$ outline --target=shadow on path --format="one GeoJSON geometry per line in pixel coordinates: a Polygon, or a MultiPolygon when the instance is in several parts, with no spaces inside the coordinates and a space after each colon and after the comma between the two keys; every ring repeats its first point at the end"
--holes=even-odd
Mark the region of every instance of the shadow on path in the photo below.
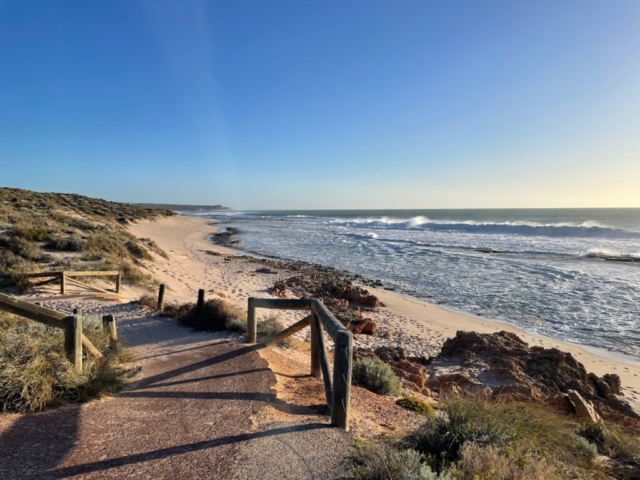
{"type": "Polygon", "coordinates": [[[183,445],[179,445],[171,447],[138,454],[124,456],[112,459],[57,469],[47,472],[52,478],[62,478],[73,475],[85,474],[142,462],[161,459],[170,456],[178,455],[201,450],[209,449],[229,444],[234,444],[254,439],[282,435],[288,433],[332,428],[325,424],[319,424],[305,424],[251,433],[230,436],[183,445]]]}

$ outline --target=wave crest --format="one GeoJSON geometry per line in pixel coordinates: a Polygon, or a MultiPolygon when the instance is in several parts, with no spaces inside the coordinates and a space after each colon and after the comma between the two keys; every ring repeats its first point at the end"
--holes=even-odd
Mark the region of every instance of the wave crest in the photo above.
{"type": "Polygon", "coordinates": [[[334,226],[342,226],[356,228],[385,229],[418,229],[436,231],[451,231],[482,234],[567,237],[593,237],[627,239],[640,238],[640,232],[602,226],[594,221],[586,221],[580,224],[562,223],[543,224],[523,221],[503,222],[454,221],[432,220],[423,216],[419,216],[408,219],[397,219],[386,217],[363,219],[333,220],[327,223],[334,226]]]}

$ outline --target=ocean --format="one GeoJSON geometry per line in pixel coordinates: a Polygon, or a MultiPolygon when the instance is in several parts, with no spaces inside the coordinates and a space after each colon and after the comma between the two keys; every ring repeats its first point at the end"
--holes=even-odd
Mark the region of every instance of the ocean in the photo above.
{"type": "Polygon", "coordinates": [[[382,281],[384,287],[478,316],[506,321],[526,330],[559,339],[640,357],[640,209],[551,209],[471,210],[381,210],[184,212],[215,219],[224,226],[237,228],[240,250],[332,266],[382,281]]]}

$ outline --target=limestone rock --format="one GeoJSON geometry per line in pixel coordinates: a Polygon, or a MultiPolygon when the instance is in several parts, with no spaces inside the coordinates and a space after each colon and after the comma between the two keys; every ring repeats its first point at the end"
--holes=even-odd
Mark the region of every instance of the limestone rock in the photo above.
{"type": "Polygon", "coordinates": [[[601,421],[600,416],[596,412],[592,404],[583,398],[577,391],[573,390],[569,390],[567,393],[572,404],[578,417],[579,418],[595,424],[601,421]]]}

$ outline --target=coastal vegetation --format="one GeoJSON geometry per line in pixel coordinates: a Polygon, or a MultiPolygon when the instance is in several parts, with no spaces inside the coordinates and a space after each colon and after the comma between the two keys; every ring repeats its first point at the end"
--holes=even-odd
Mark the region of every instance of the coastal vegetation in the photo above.
{"type": "Polygon", "coordinates": [[[386,395],[400,395],[402,388],[400,381],[388,364],[379,359],[366,357],[359,360],[353,365],[353,377],[355,384],[368,389],[375,393],[386,395]]]}
{"type": "Polygon", "coordinates": [[[0,188],[0,272],[13,275],[14,282],[22,290],[29,289],[29,282],[19,275],[36,271],[69,269],[86,270],[118,270],[122,272],[123,282],[136,285],[149,284],[153,279],[143,271],[141,260],[153,261],[154,255],[167,256],[155,243],[147,239],[137,239],[127,231],[124,225],[143,219],[154,219],[174,214],[169,210],[154,210],[134,205],[112,202],[71,194],[41,193],[9,188],[0,188]]]}
{"type": "Polygon", "coordinates": [[[413,479],[500,480],[517,479],[521,480],[579,478],[637,478],[640,473],[640,441],[616,424],[604,422],[588,425],[538,403],[492,400],[474,396],[452,396],[441,400],[437,415],[427,418],[421,426],[406,436],[392,439],[356,442],[354,446],[354,476],[361,480],[388,479],[413,479]]]}
{"type": "Polygon", "coordinates": [[[103,354],[103,358],[97,359],[88,356],[83,360],[84,367],[82,373],[77,373],[64,354],[64,330],[42,325],[0,311],[0,411],[4,413],[34,412],[68,403],[79,403],[120,390],[125,384],[126,371],[121,365],[132,360],[132,354],[118,343],[110,343],[108,335],[104,332],[101,322],[96,318],[83,318],[83,332],[87,337],[103,354]]]}
{"type": "MultiPolygon", "coordinates": [[[[175,319],[180,323],[195,330],[215,332],[227,331],[242,334],[247,333],[247,324],[246,311],[222,299],[211,299],[203,303],[202,311],[198,312],[196,303],[172,304],[166,305],[160,314],[175,319]]],[[[257,333],[259,337],[272,337],[285,328],[275,315],[271,315],[257,322],[257,333]]],[[[157,307],[156,299],[150,295],[144,295],[138,302],[153,310],[157,307]]],[[[290,339],[285,339],[277,344],[281,346],[290,344],[290,339]]]]}

